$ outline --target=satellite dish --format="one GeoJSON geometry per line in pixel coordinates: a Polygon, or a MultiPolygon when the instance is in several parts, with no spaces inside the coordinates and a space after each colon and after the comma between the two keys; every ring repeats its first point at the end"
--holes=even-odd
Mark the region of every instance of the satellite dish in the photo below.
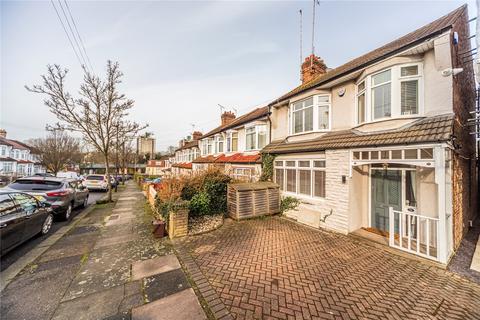
{"type": "Polygon", "coordinates": [[[346,88],[344,86],[342,89],[341,87],[338,91],[338,95],[339,97],[343,97],[344,96],[346,92],[346,88]]]}

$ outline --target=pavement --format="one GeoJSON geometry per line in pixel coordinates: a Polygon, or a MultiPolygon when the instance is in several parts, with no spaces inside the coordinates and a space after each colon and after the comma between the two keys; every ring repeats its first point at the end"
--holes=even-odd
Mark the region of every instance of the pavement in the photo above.
{"type": "Polygon", "coordinates": [[[115,204],[97,205],[77,222],[70,230],[44,247],[43,252],[16,275],[1,293],[0,299],[2,319],[86,319],[133,319],[137,320],[150,319],[168,320],[191,319],[206,319],[206,316],[168,241],[154,239],[151,233],[151,217],[146,213],[143,195],[132,181],[115,196],[115,204]]]}
{"type": "Polygon", "coordinates": [[[415,259],[396,254],[384,247],[353,237],[303,226],[279,217],[267,217],[237,222],[227,220],[222,228],[209,233],[174,242],[177,253],[204,299],[217,318],[254,319],[465,319],[480,319],[480,285],[423,259],[415,259]]]}
{"type": "Polygon", "coordinates": [[[473,226],[468,231],[450,262],[448,266],[449,270],[458,274],[470,280],[480,284],[480,217],[476,217],[478,218],[473,222],[473,226]]]}

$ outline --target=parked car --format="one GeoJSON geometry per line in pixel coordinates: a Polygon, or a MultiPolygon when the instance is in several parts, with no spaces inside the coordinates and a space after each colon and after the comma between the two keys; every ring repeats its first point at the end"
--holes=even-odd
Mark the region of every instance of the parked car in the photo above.
{"type": "Polygon", "coordinates": [[[41,177],[33,176],[18,179],[6,187],[9,191],[21,191],[34,196],[43,201],[49,202],[53,210],[54,217],[58,219],[69,220],[73,209],[79,206],[86,207],[88,202],[89,191],[78,180],[53,177],[41,177]]]}
{"type": "Polygon", "coordinates": [[[83,185],[89,190],[95,190],[108,191],[109,185],[108,187],[108,182],[106,176],[107,175],[92,174],[87,176],[83,182],[83,185]]]}
{"type": "Polygon", "coordinates": [[[12,191],[4,191],[4,188],[0,193],[0,255],[3,255],[25,241],[38,234],[46,234],[50,231],[53,221],[52,209],[49,203],[39,201],[32,196],[24,193],[12,191]]]}
{"type": "Polygon", "coordinates": [[[35,173],[34,176],[49,177],[55,177],[55,175],[51,173],[35,173]]]}

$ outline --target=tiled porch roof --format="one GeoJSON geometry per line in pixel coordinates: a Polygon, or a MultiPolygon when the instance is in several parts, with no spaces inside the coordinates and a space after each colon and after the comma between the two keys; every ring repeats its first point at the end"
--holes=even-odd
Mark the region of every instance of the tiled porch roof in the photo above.
{"type": "Polygon", "coordinates": [[[172,167],[176,167],[184,169],[192,169],[192,163],[176,163],[172,165],[172,167]]]}
{"type": "Polygon", "coordinates": [[[241,153],[236,153],[232,155],[226,155],[222,154],[218,156],[213,156],[211,155],[203,157],[200,157],[194,160],[193,163],[261,163],[261,155],[259,154],[248,155],[241,153]]]}
{"type": "Polygon", "coordinates": [[[420,119],[400,128],[393,130],[378,132],[366,133],[353,129],[339,131],[328,133],[318,138],[314,139],[295,142],[288,142],[285,140],[280,140],[274,141],[265,147],[261,152],[265,153],[280,154],[291,153],[312,152],[330,149],[359,148],[398,145],[443,142],[450,140],[453,130],[453,114],[437,116],[420,119]]]}
{"type": "Polygon", "coordinates": [[[0,161],[11,162],[17,162],[17,160],[13,158],[9,157],[0,157],[0,161]]]}

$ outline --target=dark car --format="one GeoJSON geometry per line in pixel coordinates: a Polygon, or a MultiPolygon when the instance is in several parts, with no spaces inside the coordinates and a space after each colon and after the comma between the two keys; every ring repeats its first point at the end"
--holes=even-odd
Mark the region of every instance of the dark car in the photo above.
{"type": "Polygon", "coordinates": [[[47,234],[50,230],[53,220],[52,210],[49,204],[38,200],[32,196],[24,193],[5,191],[1,190],[0,195],[0,255],[2,255],[25,241],[38,234],[47,234]]]}
{"type": "Polygon", "coordinates": [[[87,207],[89,193],[88,189],[84,187],[79,180],[74,179],[51,177],[42,177],[33,176],[18,179],[5,188],[9,191],[21,191],[27,193],[45,201],[51,205],[55,218],[65,220],[69,220],[73,209],[79,206],[87,207]]]}

